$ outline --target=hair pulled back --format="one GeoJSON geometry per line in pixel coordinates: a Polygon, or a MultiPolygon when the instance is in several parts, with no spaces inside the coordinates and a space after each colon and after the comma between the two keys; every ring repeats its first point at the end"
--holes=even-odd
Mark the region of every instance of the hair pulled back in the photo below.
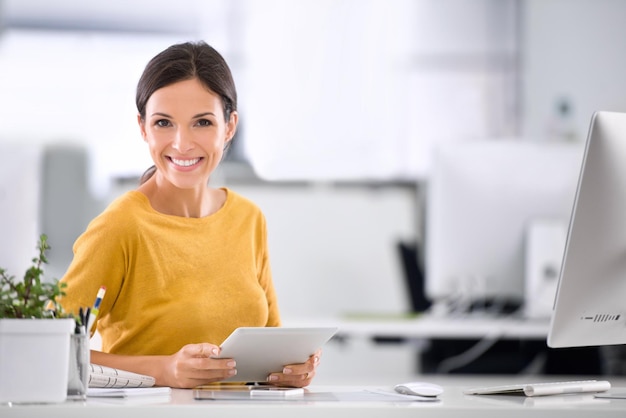
{"type": "MultiPolygon", "coordinates": [[[[174,44],[152,58],[146,66],[138,82],[136,93],[136,107],[143,122],[146,117],[146,104],[153,93],[159,89],[178,82],[196,78],[208,89],[219,96],[222,102],[225,121],[229,121],[232,112],[237,110],[237,94],[232,74],[228,65],[222,56],[212,47],[202,41],[174,44]]],[[[144,173],[141,179],[141,184],[154,174],[156,168],[153,166],[144,173]]]]}

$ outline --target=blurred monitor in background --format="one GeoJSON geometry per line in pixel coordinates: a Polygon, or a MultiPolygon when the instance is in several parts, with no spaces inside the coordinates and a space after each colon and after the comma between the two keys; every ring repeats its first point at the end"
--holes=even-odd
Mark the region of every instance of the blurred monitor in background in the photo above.
{"type": "Polygon", "coordinates": [[[525,296],[525,273],[526,239],[533,222],[548,220],[567,223],[571,214],[577,179],[581,164],[582,146],[570,143],[536,142],[517,140],[491,140],[451,143],[438,147],[434,157],[432,171],[427,188],[425,248],[426,294],[435,303],[443,303],[447,308],[465,312],[479,306],[488,306],[497,313],[521,307],[525,296]]]}

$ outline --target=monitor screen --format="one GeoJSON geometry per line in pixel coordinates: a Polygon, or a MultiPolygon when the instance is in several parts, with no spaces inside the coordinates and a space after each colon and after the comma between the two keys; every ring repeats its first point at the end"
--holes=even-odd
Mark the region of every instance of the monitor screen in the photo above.
{"type": "Polygon", "coordinates": [[[626,113],[600,111],[593,115],[587,140],[575,200],[575,204],[570,223],[547,344],[552,348],[626,344],[626,113]]]}
{"type": "Polygon", "coordinates": [[[528,229],[534,221],[562,222],[566,227],[571,213],[582,156],[583,146],[579,144],[520,140],[487,140],[445,144],[435,151],[432,170],[427,187],[424,260],[426,276],[426,294],[434,302],[462,305],[488,301],[522,307],[525,290],[525,246],[528,229]]]}

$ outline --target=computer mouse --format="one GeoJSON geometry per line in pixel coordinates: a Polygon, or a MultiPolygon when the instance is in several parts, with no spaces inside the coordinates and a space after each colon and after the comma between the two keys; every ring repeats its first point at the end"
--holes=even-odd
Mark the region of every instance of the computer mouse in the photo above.
{"type": "Polygon", "coordinates": [[[436,384],[425,382],[421,382],[417,381],[415,382],[409,382],[401,384],[396,385],[394,388],[395,391],[402,394],[419,396],[428,397],[435,397],[443,393],[443,388],[436,384]]]}

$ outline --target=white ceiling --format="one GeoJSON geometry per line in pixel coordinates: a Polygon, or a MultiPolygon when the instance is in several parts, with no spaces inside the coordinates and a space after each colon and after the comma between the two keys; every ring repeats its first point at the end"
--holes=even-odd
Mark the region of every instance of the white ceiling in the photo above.
{"type": "Polygon", "coordinates": [[[28,29],[93,30],[162,33],[183,33],[190,34],[201,32],[201,23],[206,26],[207,16],[223,16],[229,7],[228,2],[221,0],[131,0],[93,0],[89,1],[79,0],[0,0],[0,21],[2,27],[28,29]]]}

